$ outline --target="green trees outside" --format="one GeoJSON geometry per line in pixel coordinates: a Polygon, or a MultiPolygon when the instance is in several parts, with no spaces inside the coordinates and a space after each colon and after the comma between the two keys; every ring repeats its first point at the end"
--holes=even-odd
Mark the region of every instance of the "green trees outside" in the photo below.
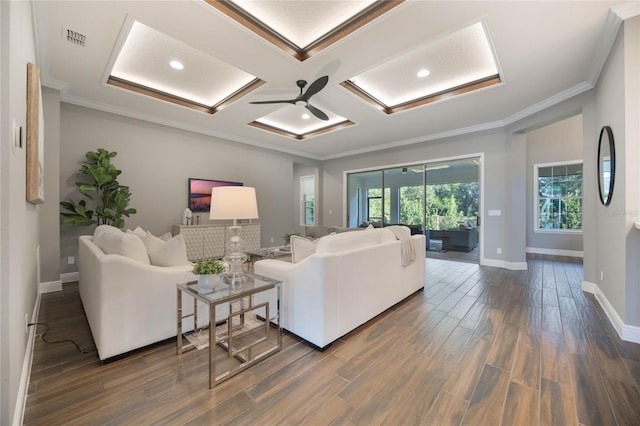
{"type": "MultiPolygon", "coordinates": [[[[469,218],[475,218],[478,213],[479,188],[477,182],[460,183],[428,185],[426,192],[426,214],[427,218],[426,229],[441,230],[457,228],[460,223],[465,221],[469,218]]],[[[422,223],[422,185],[400,187],[400,223],[413,225],[422,223]]]]}

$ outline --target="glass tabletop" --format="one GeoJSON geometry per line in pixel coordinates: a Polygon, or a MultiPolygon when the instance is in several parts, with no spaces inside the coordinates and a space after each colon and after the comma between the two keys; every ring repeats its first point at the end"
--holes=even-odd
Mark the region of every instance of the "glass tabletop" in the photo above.
{"type": "Polygon", "coordinates": [[[203,288],[199,286],[197,281],[193,281],[177,284],[180,289],[213,303],[219,303],[232,300],[269,289],[275,287],[280,281],[266,277],[250,273],[246,273],[243,281],[232,285],[224,282],[218,284],[212,288],[203,288]]]}

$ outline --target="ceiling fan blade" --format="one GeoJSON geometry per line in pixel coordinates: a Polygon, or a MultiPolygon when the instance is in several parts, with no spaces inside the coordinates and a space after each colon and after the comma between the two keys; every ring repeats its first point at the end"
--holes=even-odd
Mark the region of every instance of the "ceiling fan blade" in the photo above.
{"type": "Polygon", "coordinates": [[[313,106],[307,103],[306,107],[313,115],[322,120],[327,121],[329,120],[329,118],[324,112],[313,106]]]}
{"type": "Polygon", "coordinates": [[[256,101],[248,102],[251,104],[267,104],[286,103],[295,104],[295,100],[274,100],[270,101],[256,101]]]}
{"type": "Polygon", "coordinates": [[[328,76],[322,76],[313,82],[309,87],[305,93],[300,96],[298,100],[308,101],[310,97],[317,93],[321,90],[327,85],[328,81],[328,76]]]}

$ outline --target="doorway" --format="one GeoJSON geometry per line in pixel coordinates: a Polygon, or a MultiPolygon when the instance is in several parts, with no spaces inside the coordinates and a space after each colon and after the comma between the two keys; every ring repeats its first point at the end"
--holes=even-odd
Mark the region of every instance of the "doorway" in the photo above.
{"type": "Polygon", "coordinates": [[[427,237],[427,257],[478,263],[480,259],[479,251],[480,243],[480,157],[475,157],[426,163],[425,168],[425,233],[427,237]]]}
{"type": "Polygon", "coordinates": [[[426,237],[426,248],[428,257],[479,263],[481,255],[480,233],[481,179],[480,181],[482,154],[467,157],[449,159],[408,165],[393,166],[381,169],[346,172],[346,223],[348,227],[365,227],[369,225],[376,227],[398,224],[408,226],[412,233],[424,233],[426,237]]]}

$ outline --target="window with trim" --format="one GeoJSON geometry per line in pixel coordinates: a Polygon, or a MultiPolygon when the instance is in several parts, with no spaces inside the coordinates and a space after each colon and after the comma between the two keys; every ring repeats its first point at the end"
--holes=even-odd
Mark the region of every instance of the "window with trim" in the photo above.
{"type": "Polygon", "coordinates": [[[534,192],[535,196],[534,223],[534,232],[578,233],[582,231],[582,161],[573,161],[571,162],[539,164],[534,165],[534,192]]]}
{"type": "Polygon", "coordinates": [[[311,175],[312,176],[306,176],[300,177],[300,189],[301,211],[301,226],[315,225],[315,176],[311,175]]]}
{"type": "MultiPolygon", "coordinates": [[[[383,209],[383,200],[381,188],[369,188],[367,191],[367,222],[381,222],[383,209]]],[[[385,223],[390,223],[390,188],[385,188],[384,199],[384,211],[385,223]]]]}

